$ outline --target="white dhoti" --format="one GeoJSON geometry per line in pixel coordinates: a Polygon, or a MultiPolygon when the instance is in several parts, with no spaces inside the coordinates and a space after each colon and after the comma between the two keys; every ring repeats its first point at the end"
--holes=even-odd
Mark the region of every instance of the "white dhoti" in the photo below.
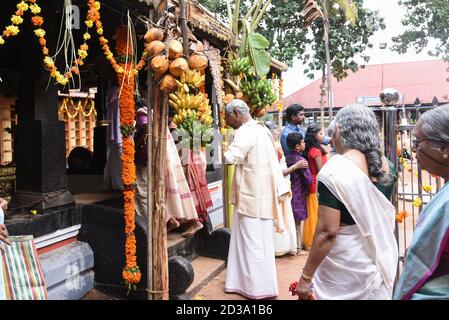
{"type": "Polygon", "coordinates": [[[293,216],[291,204],[291,197],[286,195],[280,203],[281,209],[281,215],[278,216],[278,228],[275,228],[276,231],[274,234],[275,246],[275,252],[276,256],[281,256],[287,254],[293,254],[293,255],[297,253],[297,237],[295,221],[293,216]],[[276,230],[280,228],[282,230],[276,230]]]}
{"type": "Polygon", "coordinates": [[[266,219],[254,218],[239,214],[235,210],[231,235],[227,266],[227,274],[226,278],[225,291],[231,293],[238,293],[250,299],[262,299],[278,296],[278,289],[274,249],[274,224],[272,219],[266,219]]]}
{"type": "Polygon", "coordinates": [[[314,276],[314,289],[316,298],[320,300],[391,300],[391,295],[386,287],[381,273],[370,253],[367,241],[360,232],[359,228],[355,225],[341,227],[335,243],[330,252],[317,269],[314,276]]]}

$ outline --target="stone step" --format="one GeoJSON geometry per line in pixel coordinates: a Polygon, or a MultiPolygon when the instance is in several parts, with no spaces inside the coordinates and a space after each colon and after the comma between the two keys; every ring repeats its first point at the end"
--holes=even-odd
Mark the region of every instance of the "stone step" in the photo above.
{"type": "Polygon", "coordinates": [[[205,286],[222,271],[225,269],[226,265],[225,261],[206,257],[200,256],[191,262],[194,272],[194,278],[193,282],[186,291],[185,298],[190,300],[205,286]]]}

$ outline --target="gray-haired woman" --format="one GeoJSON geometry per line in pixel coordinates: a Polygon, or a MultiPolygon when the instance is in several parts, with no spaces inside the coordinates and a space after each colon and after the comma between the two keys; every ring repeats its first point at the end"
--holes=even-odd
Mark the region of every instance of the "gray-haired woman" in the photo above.
{"type": "Polygon", "coordinates": [[[395,210],[388,199],[390,195],[380,192],[392,189],[384,187],[393,184],[388,163],[382,154],[378,123],[372,110],[362,105],[349,105],[339,111],[336,117],[332,140],[338,154],[331,158],[320,171],[317,178],[318,182],[319,204],[318,221],[312,246],[309,256],[297,286],[297,294],[302,299],[310,299],[312,294],[318,299],[391,299],[398,258],[394,229],[395,210]],[[312,281],[315,286],[312,292],[312,281]]]}
{"type": "Polygon", "coordinates": [[[413,237],[412,243],[408,249],[403,272],[396,288],[395,299],[412,300],[449,299],[449,163],[449,104],[424,113],[417,122],[415,131],[414,150],[422,168],[433,174],[445,179],[446,184],[428,204],[420,215],[413,237]]]}

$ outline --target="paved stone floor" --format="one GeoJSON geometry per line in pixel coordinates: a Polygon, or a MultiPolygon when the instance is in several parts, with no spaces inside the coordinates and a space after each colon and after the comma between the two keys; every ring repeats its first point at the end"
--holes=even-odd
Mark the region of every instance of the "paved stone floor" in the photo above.
{"type": "MultiPolygon", "coordinates": [[[[298,256],[287,255],[276,258],[276,266],[278,279],[279,293],[277,300],[296,300],[296,297],[290,296],[288,289],[292,281],[297,281],[299,277],[308,255],[307,251],[302,251],[298,256]]],[[[245,300],[247,299],[237,294],[229,294],[224,292],[224,288],[226,273],[225,269],[197,294],[193,299],[204,300],[245,300]]]]}

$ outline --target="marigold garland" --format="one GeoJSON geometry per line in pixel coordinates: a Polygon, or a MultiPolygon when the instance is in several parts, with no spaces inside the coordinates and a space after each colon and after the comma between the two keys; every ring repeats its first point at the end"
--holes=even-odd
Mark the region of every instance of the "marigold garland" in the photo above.
{"type": "MultiPolygon", "coordinates": [[[[123,195],[124,197],[124,212],[126,240],[125,246],[126,264],[122,272],[122,275],[128,290],[135,288],[136,284],[141,280],[141,274],[136,260],[136,242],[134,234],[135,224],[135,193],[136,171],[134,160],[134,142],[128,131],[129,128],[134,125],[135,110],[134,93],[135,84],[134,69],[133,62],[127,64],[123,63],[118,66],[124,72],[118,72],[118,81],[121,91],[119,103],[120,107],[120,125],[123,130],[122,161],[122,176],[124,187],[123,195]]],[[[127,29],[122,27],[117,30],[116,36],[117,40],[116,46],[116,50],[119,55],[126,54],[127,29]]]]}
{"type": "MultiPolygon", "coordinates": [[[[99,1],[92,0],[88,0],[88,5],[89,9],[86,24],[89,28],[95,24],[100,43],[102,47],[104,54],[106,58],[110,63],[113,68],[118,74],[122,74],[124,70],[120,63],[118,63],[108,44],[109,41],[103,36],[103,26],[101,20],[101,16],[100,11],[101,5],[99,1]]],[[[133,49],[129,44],[127,49],[126,47],[127,45],[126,41],[120,44],[116,44],[116,49],[117,53],[121,52],[122,55],[130,54],[133,50],[133,49]]],[[[146,65],[146,61],[147,57],[146,53],[144,52],[140,61],[135,67],[133,71],[135,75],[146,65]]]]}
{"type": "Polygon", "coordinates": [[[32,24],[37,28],[34,31],[34,32],[39,41],[44,57],[44,67],[50,72],[50,76],[56,80],[56,82],[64,86],[68,84],[69,80],[75,75],[79,75],[79,66],[83,66],[84,62],[83,60],[87,57],[88,53],[88,46],[86,41],[90,39],[90,35],[87,31],[83,37],[85,41],[80,47],[77,51],[77,58],[74,63],[64,75],[60,73],[60,72],[56,66],[54,61],[49,55],[49,50],[46,46],[47,42],[45,36],[46,32],[42,27],[45,21],[43,17],[38,15],[43,11],[36,2],[36,0],[26,0],[31,3],[33,3],[28,6],[33,16],[31,19],[32,24]]]}
{"type": "Polygon", "coordinates": [[[17,9],[17,10],[14,15],[12,15],[10,21],[11,19],[12,24],[6,27],[5,28],[5,29],[0,37],[0,45],[6,44],[5,43],[5,39],[3,38],[8,38],[14,36],[16,36],[20,31],[19,27],[18,26],[23,23],[23,18],[24,12],[28,10],[29,8],[28,4],[24,1],[22,1],[16,5],[17,9]]]}

